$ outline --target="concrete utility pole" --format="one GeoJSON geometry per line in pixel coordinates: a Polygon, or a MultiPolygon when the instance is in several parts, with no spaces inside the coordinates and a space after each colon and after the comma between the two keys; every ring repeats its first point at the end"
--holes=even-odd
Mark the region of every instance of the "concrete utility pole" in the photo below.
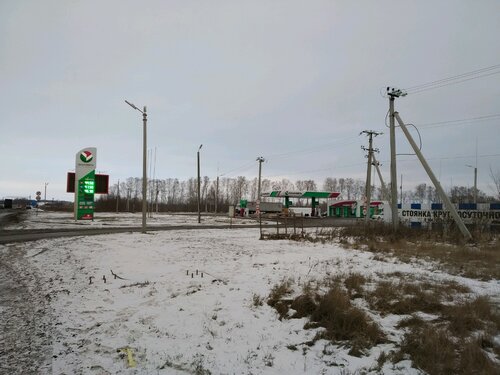
{"type": "Polygon", "coordinates": [[[393,228],[394,231],[397,231],[399,224],[399,218],[397,204],[397,179],[396,156],[395,126],[394,111],[394,101],[396,97],[406,96],[406,93],[400,90],[395,88],[387,87],[387,94],[389,97],[389,109],[390,131],[390,145],[391,163],[390,167],[391,173],[391,198],[392,200],[391,205],[393,228]]]}
{"type": "Polygon", "coordinates": [[[47,185],[50,183],[46,182],[45,182],[44,187],[44,200],[46,203],[46,199],[47,185]]]}
{"type": "Polygon", "coordinates": [[[201,223],[201,219],[200,202],[200,186],[201,182],[200,173],[200,151],[202,147],[202,145],[201,143],[197,152],[197,178],[198,182],[197,191],[197,196],[198,216],[198,223],[201,223]]]}
{"type": "Polygon", "coordinates": [[[440,183],[435,176],[432,170],[426,161],[422,153],[409,132],[406,127],[404,123],[399,116],[398,112],[394,112],[394,116],[398,122],[405,135],[413,149],[434,185],[438,193],[441,197],[447,208],[448,209],[463,235],[471,241],[472,237],[462,220],[454,206],[451,202],[448,197],[445,193],[440,183]]]}
{"type": "Polygon", "coordinates": [[[367,148],[363,146],[362,147],[363,150],[368,151],[368,155],[367,156],[368,160],[367,167],[367,174],[365,190],[366,202],[365,224],[369,223],[370,215],[371,193],[371,175],[372,155],[374,151],[378,153],[378,149],[373,149],[373,136],[377,136],[382,133],[377,132],[365,130],[359,134],[364,134],[368,135],[369,139],[369,147],[367,148]]]}
{"type": "Polygon", "coordinates": [[[216,181],[215,198],[215,213],[219,212],[218,211],[218,206],[219,188],[219,175],[217,175],[216,181]]]}
{"type": "Polygon", "coordinates": [[[119,191],[120,183],[118,179],[117,187],[117,191],[116,206],[116,213],[118,213],[119,209],[119,201],[120,193],[119,191]]]}
{"type": "Polygon", "coordinates": [[[260,215],[260,208],[261,188],[261,166],[263,161],[264,163],[265,159],[261,156],[255,160],[259,162],[259,166],[258,185],[257,199],[256,206],[256,211],[257,215],[260,215]]]}
{"type": "Polygon", "coordinates": [[[147,155],[146,157],[147,149],[147,110],[145,105],[143,108],[143,110],[141,110],[133,104],[125,100],[128,105],[137,110],[143,114],[143,167],[142,190],[142,233],[146,233],[146,228],[147,198],[147,155]]]}

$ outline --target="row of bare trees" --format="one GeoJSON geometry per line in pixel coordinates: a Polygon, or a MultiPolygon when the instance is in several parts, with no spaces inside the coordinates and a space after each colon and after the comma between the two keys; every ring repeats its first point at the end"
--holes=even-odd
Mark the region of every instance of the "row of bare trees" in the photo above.
{"type": "MultiPolygon", "coordinates": [[[[235,205],[243,198],[254,202],[257,198],[257,190],[258,178],[248,179],[244,176],[240,176],[232,178],[226,177],[211,180],[207,175],[201,179],[200,189],[201,209],[206,212],[226,212],[229,205],[235,205]]],[[[153,210],[177,212],[184,211],[188,212],[197,211],[197,179],[180,180],[175,178],[149,180],[148,185],[148,203],[153,206],[153,210]]],[[[122,181],[110,187],[109,194],[101,197],[97,203],[97,208],[104,210],[137,211],[141,210],[142,194],[142,179],[129,177],[126,181],[122,181]]],[[[327,177],[320,188],[325,191],[340,192],[342,199],[363,199],[365,192],[365,182],[359,179],[327,177]]],[[[290,191],[315,191],[319,188],[314,180],[300,180],[294,181],[284,178],[280,180],[263,179],[261,192],[269,192],[273,190],[290,191]]],[[[405,203],[416,202],[426,203],[431,202],[438,202],[439,199],[433,186],[423,184],[419,184],[412,190],[403,191],[403,196],[398,198],[405,203]]],[[[473,202],[473,189],[459,186],[454,186],[450,193],[453,203],[473,202]]],[[[382,189],[372,186],[373,199],[384,199],[382,189]]],[[[478,191],[478,198],[480,202],[492,201],[495,197],[489,197],[483,191],[478,191]]],[[[308,202],[298,202],[298,204],[305,204],[308,202]]]]}
{"type": "MultiPolygon", "coordinates": [[[[211,180],[207,175],[201,179],[200,188],[200,195],[202,210],[209,212],[215,211],[216,207],[219,212],[227,211],[229,205],[235,205],[243,198],[254,202],[257,198],[258,178],[248,179],[244,176],[240,176],[232,178],[224,177],[211,180]]],[[[180,180],[175,178],[148,180],[148,202],[155,207],[158,206],[160,211],[197,211],[197,179],[180,180]]],[[[108,195],[100,197],[96,207],[101,209],[114,210],[117,206],[120,211],[137,211],[141,209],[142,195],[142,179],[131,177],[110,187],[108,195]]],[[[339,191],[347,199],[360,199],[364,194],[364,185],[363,181],[350,178],[329,178],[325,179],[322,189],[326,191],[339,191]]],[[[315,191],[319,188],[314,180],[302,180],[292,181],[285,178],[280,180],[262,179],[261,192],[269,192],[273,190],[290,191],[315,191]]]]}

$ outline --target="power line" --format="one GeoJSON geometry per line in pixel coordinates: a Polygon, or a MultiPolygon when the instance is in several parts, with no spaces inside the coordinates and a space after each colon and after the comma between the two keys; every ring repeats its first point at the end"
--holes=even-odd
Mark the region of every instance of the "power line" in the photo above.
{"type": "MultiPolygon", "coordinates": [[[[475,155],[465,155],[463,156],[459,156],[443,157],[439,157],[429,158],[426,160],[448,160],[461,159],[474,158],[477,156],[475,155]]],[[[500,156],[500,152],[499,154],[491,154],[479,155],[476,157],[481,158],[496,157],[500,156]]],[[[404,162],[412,162],[417,160],[415,159],[402,159],[399,161],[404,162]]],[[[387,162],[389,161],[384,161],[387,162]]]]}
{"type": "Polygon", "coordinates": [[[428,123],[418,124],[420,128],[448,126],[457,124],[462,125],[465,123],[490,120],[498,118],[500,118],[500,114],[491,114],[493,115],[488,115],[469,118],[453,120],[434,122],[428,123]]]}
{"type": "Polygon", "coordinates": [[[469,80],[500,73],[500,71],[495,72],[491,72],[492,70],[496,70],[500,68],[500,64],[486,67],[457,75],[418,85],[406,88],[404,91],[408,92],[413,91],[413,93],[424,91],[428,89],[435,88],[457,83],[463,82],[469,80]]]}
{"type": "Polygon", "coordinates": [[[479,78],[493,75],[498,74],[500,74],[500,69],[499,71],[487,74],[477,76],[457,81],[452,82],[445,84],[434,86],[429,87],[409,92],[409,94],[414,94],[438,88],[452,85],[460,83],[479,78]]]}
{"type": "MultiPolygon", "coordinates": [[[[312,153],[322,151],[323,148],[329,147],[343,141],[351,139],[355,139],[358,137],[354,136],[348,136],[350,137],[338,138],[334,141],[325,144],[298,150],[288,152],[279,154],[272,154],[268,156],[268,160],[274,160],[284,158],[289,156],[293,156],[298,154],[307,153],[312,153]]],[[[348,144],[355,143],[353,142],[349,143],[346,144],[348,144]]]]}
{"type": "Polygon", "coordinates": [[[221,177],[237,171],[247,170],[248,169],[255,164],[254,163],[253,161],[250,163],[248,163],[239,167],[232,169],[221,174],[218,176],[222,176],[221,177]]]}

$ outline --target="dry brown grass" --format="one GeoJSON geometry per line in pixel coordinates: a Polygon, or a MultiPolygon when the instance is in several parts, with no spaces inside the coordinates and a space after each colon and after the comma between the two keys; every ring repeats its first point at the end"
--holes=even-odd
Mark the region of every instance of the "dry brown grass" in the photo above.
{"type": "Polygon", "coordinates": [[[293,283],[289,278],[284,280],[273,287],[267,302],[277,310],[280,318],[309,318],[304,328],[322,328],[317,334],[314,340],[303,344],[312,345],[319,339],[325,339],[350,348],[349,353],[354,356],[363,356],[369,348],[388,340],[380,328],[363,310],[352,304],[352,298],[365,298],[372,311],[382,314],[410,314],[395,327],[406,332],[397,351],[382,355],[376,360],[379,371],[387,359],[395,363],[410,357],[414,366],[430,374],[500,374],[500,366],[490,358],[500,358],[500,347],[494,338],[500,333],[500,313],[493,303],[486,297],[469,298],[470,289],[453,281],[439,281],[424,279],[415,275],[396,272],[384,275],[389,281],[381,281],[374,283],[358,273],[330,275],[321,280],[311,280],[303,284],[301,295],[292,299],[293,283]],[[422,312],[435,315],[434,320],[425,320],[418,315],[422,312]],[[294,315],[289,314],[290,309],[294,309],[294,315]]]}
{"type": "Polygon", "coordinates": [[[363,349],[371,347],[384,341],[385,336],[378,326],[369,318],[367,314],[360,309],[352,305],[348,294],[337,287],[329,290],[325,295],[321,296],[315,309],[311,314],[309,327],[324,327],[325,331],[321,332],[317,338],[322,338],[334,341],[349,341],[351,348],[350,355],[361,355],[363,349]]]}
{"type": "Polygon", "coordinates": [[[431,325],[427,324],[422,327],[418,326],[413,326],[405,336],[401,344],[401,352],[409,354],[415,367],[422,369],[431,375],[438,374],[456,374],[455,370],[457,366],[456,350],[454,342],[452,338],[446,330],[438,329],[431,325]]]}
{"type": "Polygon", "coordinates": [[[401,225],[397,233],[393,232],[392,226],[376,222],[370,222],[368,226],[362,225],[357,225],[339,228],[322,228],[312,232],[301,233],[296,235],[290,234],[267,234],[264,239],[285,239],[318,243],[328,243],[335,242],[345,247],[360,250],[366,250],[376,253],[379,260],[385,260],[383,255],[394,256],[404,262],[413,262],[417,259],[421,259],[436,262],[438,267],[452,274],[483,280],[500,279],[500,238],[498,233],[479,230],[472,231],[475,240],[471,243],[466,241],[459,231],[452,224],[445,230],[416,229],[401,225]]]}
{"type": "Polygon", "coordinates": [[[481,345],[483,341],[471,338],[467,339],[458,339],[452,335],[445,325],[438,328],[434,324],[416,319],[409,326],[409,330],[405,335],[400,347],[400,351],[394,354],[393,361],[396,362],[402,359],[405,354],[409,354],[413,362],[414,367],[420,368],[430,375],[453,374],[478,374],[491,375],[499,373],[500,367],[490,359],[481,345]]]}
{"type": "Polygon", "coordinates": [[[397,362],[403,358],[405,354],[409,354],[415,366],[425,371],[431,375],[438,374],[500,374],[500,366],[488,357],[487,352],[498,358],[500,354],[500,349],[493,339],[500,331],[500,313],[487,297],[478,297],[472,300],[463,302],[453,305],[445,304],[439,309],[440,317],[433,322],[425,321],[415,315],[402,320],[396,328],[408,329],[400,346],[400,351],[393,356],[393,361],[397,362]]]}
{"type": "Polygon", "coordinates": [[[493,375],[498,375],[500,372],[500,368],[494,364],[481,347],[480,341],[470,340],[461,348],[459,358],[458,368],[456,373],[461,374],[470,374],[493,375]]]}
{"type": "Polygon", "coordinates": [[[367,281],[366,277],[359,273],[351,273],[344,279],[344,284],[351,298],[358,298],[363,296],[364,292],[364,286],[367,281]]]}
{"type": "Polygon", "coordinates": [[[488,334],[497,334],[500,330],[500,314],[487,297],[481,296],[470,301],[466,301],[456,305],[445,306],[443,310],[443,318],[450,322],[449,326],[451,331],[454,335],[463,337],[475,331],[480,330],[488,334]]]}
{"type": "Polygon", "coordinates": [[[383,314],[411,314],[419,311],[429,313],[438,313],[442,311],[444,306],[443,301],[452,301],[459,294],[470,292],[468,288],[452,281],[446,281],[439,283],[427,281],[409,281],[400,279],[398,282],[384,281],[380,281],[373,291],[367,293],[366,298],[371,307],[383,314]]]}
{"type": "Polygon", "coordinates": [[[294,290],[290,287],[292,286],[292,281],[288,278],[283,280],[272,288],[267,301],[268,305],[275,308],[279,315],[281,321],[287,314],[289,310],[289,301],[285,301],[284,297],[292,292],[294,290]]]}
{"type": "MultiPolygon", "coordinates": [[[[281,319],[290,317],[288,313],[290,308],[296,311],[290,318],[310,318],[304,329],[321,327],[325,328],[316,336],[315,340],[326,339],[349,346],[351,355],[362,355],[364,350],[385,340],[385,336],[376,323],[371,320],[365,312],[351,304],[351,293],[342,289],[340,279],[334,278],[326,278],[321,285],[332,285],[326,293],[320,294],[317,288],[311,287],[309,283],[303,289],[303,293],[294,299],[287,298],[291,291],[291,285],[288,279],[274,286],[268,300],[268,304],[276,309],[281,319]]],[[[351,274],[343,281],[353,290],[361,290],[361,285],[366,281],[361,275],[351,274]]]]}
{"type": "Polygon", "coordinates": [[[441,269],[451,274],[483,280],[500,279],[500,239],[498,233],[486,232],[475,232],[475,243],[467,243],[459,232],[454,229],[449,230],[445,232],[436,230],[408,228],[402,225],[397,233],[393,232],[392,227],[379,223],[371,223],[367,228],[363,225],[318,230],[314,233],[301,237],[300,240],[314,242],[336,242],[345,247],[360,250],[367,250],[375,253],[379,260],[383,260],[385,256],[393,256],[406,263],[412,263],[419,259],[436,262],[436,268],[441,269]]]}

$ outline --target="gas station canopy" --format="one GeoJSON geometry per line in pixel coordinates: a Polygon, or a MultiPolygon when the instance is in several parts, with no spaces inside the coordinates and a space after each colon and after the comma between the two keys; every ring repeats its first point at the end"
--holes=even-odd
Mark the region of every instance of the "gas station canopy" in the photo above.
{"type": "Polygon", "coordinates": [[[280,197],[284,198],[288,197],[289,198],[336,198],[341,194],[338,192],[329,192],[307,191],[302,192],[294,191],[270,191],[272,192],[260,194],[263,197],[273,197],[280,198],[280,197]]]}

